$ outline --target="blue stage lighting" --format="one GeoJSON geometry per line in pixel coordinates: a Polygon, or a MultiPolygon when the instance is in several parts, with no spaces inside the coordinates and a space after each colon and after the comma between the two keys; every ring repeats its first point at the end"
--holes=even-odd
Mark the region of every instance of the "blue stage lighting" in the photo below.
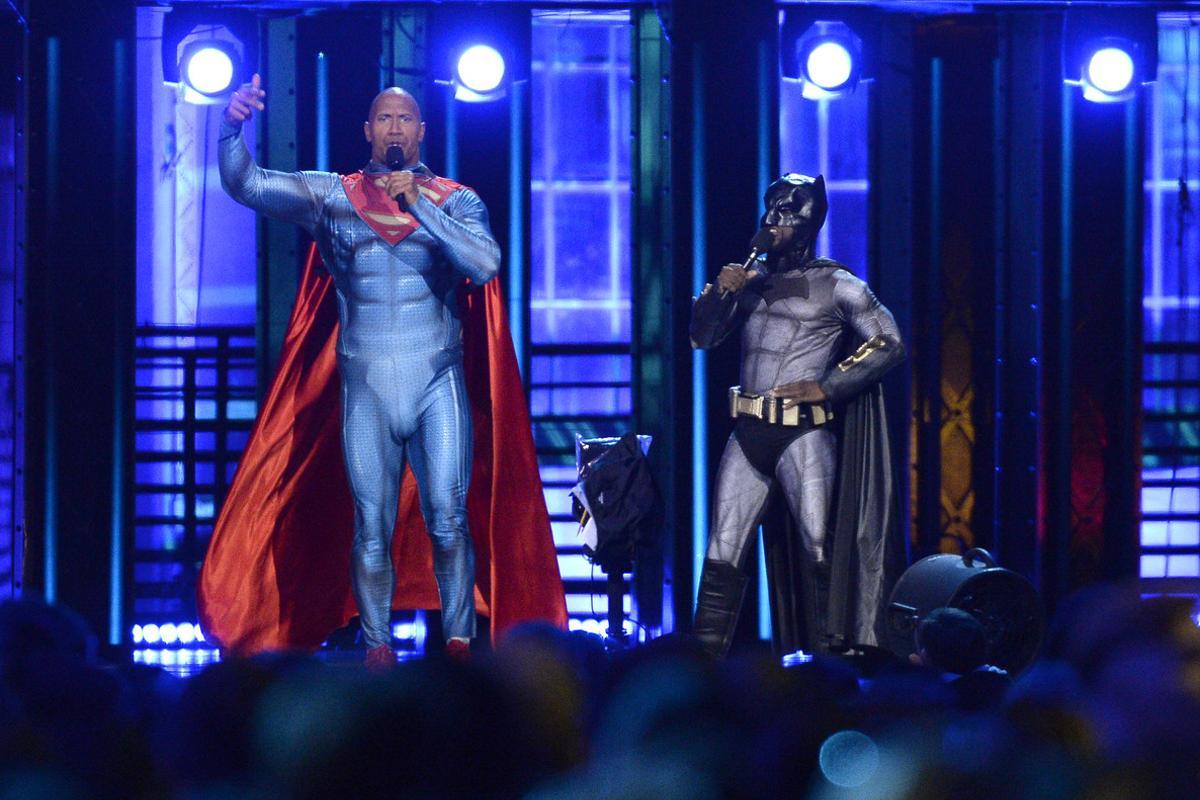
{"type": "Polygon", "coordinates": [[[819,88],[829,92],[837,91],[845,86],[853,74],[854,60],[850,52],[844,44],[837,40],[826,40],[819,43],[809,51],[805,64],[805,77],[819,88]]]}
{"type": "Polygon", "coordinates": [[[1158,21],[1151,3],[1141,4],[1146,8],[1135,8],[1133,3],[1081,3],[1065,5],[1086,6],[1065,10],[1062,20],[1062,51],[1063,79],[1066,84],[1080,87],[1084,98],[1095,103],[1119,103],[1135,98],[1141,86],[1156,81],[1158,49],[1158,21]],[[1125,7],[1121,8],[1101,7],[1108,5],[1125,7]]]}
{"type": "Polygon", "coordinates": [[[1115,95],[1125,91],[1132,83],[1134,72],[1134,63],[1130,54],[1120,47],[1110,46],[1097,49],[1089,59],[1086,72],[1088,82],[1098,90],[1110,95],[1115,95]]]}
{"type": "Polygon", "coordinates": [[[233,60],[225,50],[212,46],[204,46],[191,53],[187,60],[182,66],[183,77],[191,87],[201,93],[209,96],[223,93],[232,88],[234,73],[233,60]]]}
{"type": "Polygon", "coordinates": [[[223,26],[215,25],[198,25],[180,42],[176,53],[178,69],[177,73],[183,101],[195,104],[222,104],[242,79],[242,43],[223,26]]]}
{"type": "Polygon", "coordinates": [[[805,653],[802,649],[794,652],[787,654],[782,657],[782,667],[789,668],[799,666],[813,661],[813,654],[805,653]]]}
{"type": "Polygon", "coordinates": [[[1133,97],[1143,77],[1139,73],[1139,65],[1136,46],[1133,42],[1111,38],[1094,41],[1084,52],[1083,60],[1079,67],[1081,77],[1078,83],[1081,87],[1085,98],[1093,102],[1102,103],[1122,102],[1133,97]]]}
{"type": "Polygon", "coordinates": [[[505,69],[504,59],[496,49],[488,45],[479,44],[467,48],[458,58],[456,70],[458,84],[478,95],[486,95],[496,90],[504,79],[505,69]]]}
{"type": "MultiPolygon", "coordinates": [[[[802,85],[802,93],[805,98],[814,100],[829,99],[851,93],[863,79],[863,42],[861,37],[843,21],[820,20],[812,23],[790,43],[784,42],[781,46],[781,76],[786,80],[798,80],[802,85]]],[[[790,36],[796,26],[784,29],[783,36],[790,36]]]]}

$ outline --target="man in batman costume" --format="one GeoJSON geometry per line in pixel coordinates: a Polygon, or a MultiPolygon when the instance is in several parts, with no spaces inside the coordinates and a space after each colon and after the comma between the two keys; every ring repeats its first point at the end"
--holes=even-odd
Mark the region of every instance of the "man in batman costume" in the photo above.
{"type": "Polygon", "coordinates": [[[787,652],[798,647],[803,605],[810,647],[825,651],[877,645],[886,593],[904,552],[897,539],[893,476],[879,379],[905,357],[895,319],[864,283],[838,262],[814,256],[815,242],[828,210],[824,179],[788,173],[769,185],[756,248],[767,253],[750,268],[728,264],[694,303],[690,329],[692,345],[701,349],[714,348],[740,327],[742,340],[740,385],[729,389],[730,411],[735,423],[718,468],[709,541],[697,599],[694,632],[709,653],[723,658],[731,644],[748,579],[744,568],[751,538],[765,516],[774,489],[781,490],[791,520],[765,523],[769,583],[779,645],[787,652]]]}

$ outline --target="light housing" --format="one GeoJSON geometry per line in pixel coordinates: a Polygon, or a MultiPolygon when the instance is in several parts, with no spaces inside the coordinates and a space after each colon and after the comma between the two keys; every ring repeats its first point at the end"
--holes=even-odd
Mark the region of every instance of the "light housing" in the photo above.
{"type": "Polygon", "coordinates": [[[164,83],[178,91],[183,102],[199,105],[216,105],[225,103],[232,92],[248,79],[256,63],[257,18],[245,11],[203,8],[173,8],[163,19],[161,54],[164,83]]]}
{"type": "Polygon", "coordinates": [[[1097,41],[1088,52],[1080,67],[1080,85],[1085,99],[1100,103],[1124,102],[1134,96],[1141,82],[1138,72],[1137,45],[1131,41],[1109,37],[1097,41]]]}
{"type": "Polygon", "coordinates": [[[1079,87],[1084,99],[1099,104],[1122,103],[1135,97],[1141,86],[1156,80],[1158,37],[1156,16],[1152,9],[1119,8],[1105,9],[1073,8],[1064,13],[1062,43],[1062,77],[1065,84],[1079,87]]]}
{"type": "Polygon", "coordinates": [[[781,33],[781,74],[785,80],[798,80],[802,85],[802,93],[805,98],[814,100],[835,98],[853,92],[863,78],[863,41],[847,23],[835,20],[815,20],[799,35],[791,39],[795,26],[786,24],[781,33]]]}
{"type": "Polygon", "coordinates": [[[237,86],[241,60],[239,49],[233,43],[216,39],[195,39],[182,46],[179,61],[181,83],[190,90],[206,98],[223,98],[231,93],[237,86]]]}
{"type": "Polygon", "coordinates": [[[454,80],[457,88],[465,90],[480,99],[492,99],[491,95],[504,92],[502,87],[506,72],[506,66],[504,58],[496,48],[488,44],[474,44],[462,51],[456,62],[454,80]]]}

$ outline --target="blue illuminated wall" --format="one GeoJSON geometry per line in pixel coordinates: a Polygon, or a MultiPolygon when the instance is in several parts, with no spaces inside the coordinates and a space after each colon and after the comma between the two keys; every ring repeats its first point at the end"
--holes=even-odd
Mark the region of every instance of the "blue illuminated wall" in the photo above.
{"type": "MultiPolygon", "coordinates": [[[[256,216],[251,210],[238,205],[221,190],[216,162],[216,137],[223,106],[200,106],[181,103],[175,90],[164,85],[160,52],[164,10],[139,7],[137,64],[138,174],[137,320],[139,324],[208,325],[255,324],[256,216]]],[[[246,142],[254,150],[255,125],[245,125],[246,142]]]]}
{"type": "Polygon", "coordinates": [[[19,349],[17,311],[18,278],[16,268],[18,227],[16,117],[9,108],[0,108],[0,601],[20,594],[22,545],[18,493],[19,427],[17,423],[18,395],[17,353],[19,349]]]}
{"type": "Polygon", "coordinates": [[[629,428],[631,408],[630,369],[630,168],[631,93],[630,70],[631,27],[626,12],[535,12],[532,31],[531,140],[530,399],[540,462],[572,627],[597,628],[607,609],[602,577],[582,556],[567,492],[575,481],[574,436],[619,435],[629,428]]]}
{"type": "MultiPolygon", "coordinates": [[[[202,647],[195,624],[195,579],[218,504],[228,486],[255,414],[256,215],[233,202],[221,188],[217,168],[217,133],[223,106],[199,106],[182,103],[175,88],[164,85],[160,53],[164,9],[137,9],[137,295],[135,485],[130,634],[135,646],[202,647]]],[[[248,144],[254,148],[255,124],[244,126],[248,144]]]]}
{"type": "Polygon", "coordinates": [[[780,171],[824,176],[829,200],[829,215],[818,237],[817,254],[840,261],[861,277],[866,278],[868,273],[868,206],[869,194],[868,165],[868,108],[870,84],[860,84],[854,92],[840,97],[812,100],[802,97],[802,85],[798,80],[781,79],[779,88],[780,96],[780,171]]]}
{"type": "Polygon", "coordinates": [[[1200,188],[1200,28],[1181,15],[1159,15],[1159,79],[1145,88],[1148,139],[1145,154],[1144,322],[1143,471],[1140,574],[1153,587],[1156,578],[1193,584],[1192,589],[1200,594],[1200,317],[1200,240],[1196,208],[1184,206],[1180,182],[1185,179],[1189,198],[1195,198],[1200,188]]]}

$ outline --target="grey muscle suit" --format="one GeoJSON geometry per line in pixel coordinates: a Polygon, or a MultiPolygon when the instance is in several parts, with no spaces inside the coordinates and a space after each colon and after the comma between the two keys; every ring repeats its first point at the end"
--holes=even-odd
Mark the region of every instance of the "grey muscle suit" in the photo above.
{"type": "MultiPolygon", "coordinates": [[[[864,282],[834,262],[816,260],[809,267],[771,275],[756,282],[770,284],[768,289],[751,283],[726,310],[715,329],[705,334],[709,346],[715,346],[740,326],[742,343],[741,388],[748,393],[765,394],[777,386],[803,380],[816,380],[833,403],[851,396],[876,381],[904,355],[899,347],[868,347],[860,358],[839,366],[839,355],[845,351],[848,335],[869,343],[889,339],[899,343],[899,333],[893,317],[864,282]]],[[[797,435],[780,456],[772,473],[764,473],[752,464],[742,440],[753,433],[731,434],[718,468],[708,558],[739,566],[748,541],[765,509],[772,481],[779,481],[810,558],[818,564],[824,559],[823,550],[836,469],[836,443],[834,431],[824,425],[797,435]]],[[[705,305],[721,304],[720,291],[710,288],[696,301],[696,317],[707,317],[705,305]]]]}
{"type": "MultiPolygon", "coordinates": [[[[401,476],[407,458],[417,479],[423,515],[433,543],[434,569],[441,598],[445,636],[467,638],[475,634],[473,546],[467,529],[466,498],[471,467],[471,421],[463,375],[460,318],[455,291],[463,276],[480,285],[498,274],[500,250],[489,229],[486,208],[476,193],[462,187],[439,207],[423,196],[409,210],[421,227],[392,247],[356,214],[337,174],[321,172],[282,173],[257,167],[243,140],[240,126],[221,124],[219,160],[222,185],[235,200],[270,217],[299,225],[312,235],[335,284],[340,324],[337,350],[342,386],[342,445],[355,508],[352,580],[367,645],[372,648],[390,643],[389,615],[394,578],[390,552],[401,476]]],[[[364,169],[368,174],[390,172],[373,161],[364,169]]],[[[432,175],[422,164],[414,170],[432,175]]]]}

